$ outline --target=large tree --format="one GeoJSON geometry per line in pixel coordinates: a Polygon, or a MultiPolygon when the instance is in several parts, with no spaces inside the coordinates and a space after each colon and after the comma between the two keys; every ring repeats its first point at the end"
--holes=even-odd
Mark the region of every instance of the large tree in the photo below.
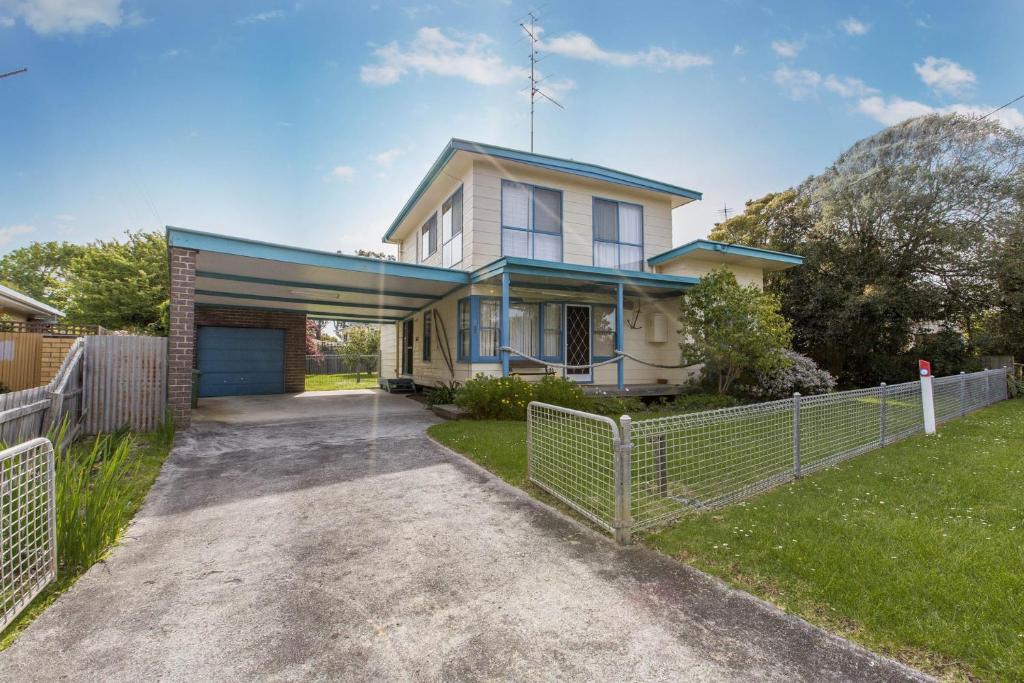
{"type": "Polygon", "coordinates": [[[16,249],[4,255],[0,260],[0,280],[21,292],[36,299],[46,302],[58,308],[62,308],[66,305],[65,294],[65,285],[69,276],[70,263],[86,249],[82,246],[66,242],[49,241],[32,243],[27,246],[16,249]]]}
{"type": "Polygon", "coordinates": [[[824,172],[793,189],[750,202],[748,212],[716,227],[711,238],[800,253],[807,258],[804,265],[771,277],[767,286],[781,296],[784,312],[793,322],[795,344],[850,385],[897,379],[910,373],[908,345],[923,323],[936,323],[971,338],[979,317],[991,310],[998,291],[994,270],[1021,216],[1024,179],[1024,137],[996,123],[954,115],[933,115],[901,123],[855,144],[824,172]]]}

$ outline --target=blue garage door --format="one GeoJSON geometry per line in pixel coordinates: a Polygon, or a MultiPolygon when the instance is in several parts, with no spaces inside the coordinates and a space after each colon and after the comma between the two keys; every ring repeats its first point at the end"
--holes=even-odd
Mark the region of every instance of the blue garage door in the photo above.
{"type": "Polygon", "coordinates": [[[273,329],[239,328],[202,326],[198,332],[198,368],[201,372],[199,396],[204,397],[284,393],[284,331],[273,329]]]}

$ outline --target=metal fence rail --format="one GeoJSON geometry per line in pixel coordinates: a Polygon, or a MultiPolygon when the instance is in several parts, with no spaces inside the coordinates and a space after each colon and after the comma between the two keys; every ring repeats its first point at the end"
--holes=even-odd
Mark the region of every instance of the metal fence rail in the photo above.
{"type": "MultiPolygon", "coordinates": [[[[620,432],[611,419],[532,402],[528,412],[529,478],[606,529],[615,532],[617,538],[628,538],[630,531],[664,523],[689,512],[718,508],[924,430],[920,381],[908,383],[805,397],[795,394],[792,399],[633,422],[624,416],[620,432]]],[[[1008,398],[1006,368],[932,379],[936,420],[942,422],[1008,398]]]]}
{"type": "Polygon", "coordinates": [[[0,452],[0,631],[4,628],[56,577],[57,561],[56,549],[54,452],[51,442],[44,438],[37,438],[0,452]]]}

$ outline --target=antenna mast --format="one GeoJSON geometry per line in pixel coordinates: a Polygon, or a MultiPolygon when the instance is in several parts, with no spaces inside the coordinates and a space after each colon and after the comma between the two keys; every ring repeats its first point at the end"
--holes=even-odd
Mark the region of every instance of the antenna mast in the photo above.
{"type": "Polygon", "coordinates": [[[538,41],[536,29],[536,17],[532,9],[528,14],[530,21],[529,28],[521,22],[520,25],[530,39],[531,44],[530,61],[530,152],[534,152],[534,122],[535,102],[538,95],[548,100],[560,108],[565,109],[562,105],[546,94],[537,87],[539,81],[536,77],[536,64],[539,60],[537,48],[538,41]]]}

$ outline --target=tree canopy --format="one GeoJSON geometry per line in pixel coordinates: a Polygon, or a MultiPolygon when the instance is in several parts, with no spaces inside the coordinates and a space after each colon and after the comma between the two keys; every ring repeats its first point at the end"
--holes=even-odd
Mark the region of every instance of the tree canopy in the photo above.
{"type": "Polygon", "coordinates": [[[793,188],[748,202],[746,213],[716,226],[711,238],[805,255],[805,265],[769,277],[767,287],[780,296],[784,314],[793,321],[794,344],[849,384],[868,384],[911,376],[914,334],[935,326],[962,334],[969,346],[980,340],[979,326],[985,326],[988,351],[1021,349],[1024,339],[1008,337],[1018,328],[1024,298],[1022,262],[1011,255],[1019,252],[1024,196],[1024,137],[998,124],[953,114],[928,116],[901,123],[853,145],[824,172],[793,188]]]}

